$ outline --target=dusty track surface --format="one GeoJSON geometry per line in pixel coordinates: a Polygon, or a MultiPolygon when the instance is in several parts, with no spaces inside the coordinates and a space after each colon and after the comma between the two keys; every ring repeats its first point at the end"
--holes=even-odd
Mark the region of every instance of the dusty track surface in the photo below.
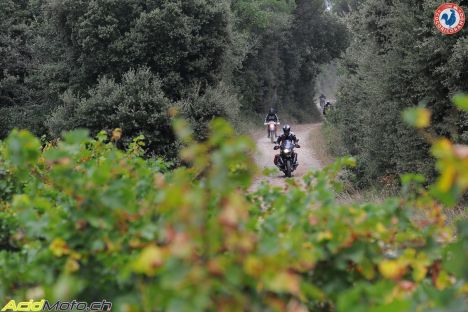
{"type": "MultiPolygon", "coordinates": [[[[293,174],[293,178],[300,179],[308,172],[313,169],[317,169],[321,168],[320,162],[314,154],[314,149],[309,142],[310,131],[315,127],[320,127],[320,124],[304,124],[302,125],[291,125],[293,132],[299,140],[301,147],[300,149],[294,149],[298,154],[299,167],[297,169],[293,174]]],[[[255,155],[255,160],[261,172],[265,168],[276,168],[273,163],[274,155],[280,151],[273,151],[274,144],[271,143],[266,134],[266,129],[265,129],[254,132],[252,136],[256,143],[257,151],[255,155]]],[[[286,185],[284,174],[280,171],[277,175],[271,176],[258,176],[250,190],[255,190],[263,180],[274,186],[282,187],[286,185]]],[[[278,131],[279,134],[282,131],[278,131]]]]}

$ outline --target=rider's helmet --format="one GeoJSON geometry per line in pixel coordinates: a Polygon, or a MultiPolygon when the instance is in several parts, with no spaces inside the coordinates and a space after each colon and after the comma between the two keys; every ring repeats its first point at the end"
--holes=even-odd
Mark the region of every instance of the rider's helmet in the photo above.
{"type": "Polygon", "coordinates": [[[275,109],[274,108],[270,108],[269,113],[271,114],[275,114],[275,109]]]}
{"type": "Polygon", "coordinates": [[[288,136],[289,135],[291,131],[291,127],[289,125],[285,125],[283,128],[284,135],[288,136]]]}

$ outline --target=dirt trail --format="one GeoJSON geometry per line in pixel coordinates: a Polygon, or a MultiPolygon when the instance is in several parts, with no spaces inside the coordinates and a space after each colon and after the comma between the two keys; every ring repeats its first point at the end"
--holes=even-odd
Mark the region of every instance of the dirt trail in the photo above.
{"type": "MultiPolygon", "coordinates": [[[[299,179],[303,177],[303,175],[312,169],[318,169],[322,166],[314,153],[313,147],[309,142],[309,137],[312,130],[316,127],[320,127],[320,124],[291,125],[292,129],[299,141],[301,148],[295,150],[298,154],[299,166],[292,176],[299,179]]],[[[266,135],[266,129],[256,131],[253,135],[257,147],[257,151],[255,156],[255,160],[260,170],[267,168],[275,168],[273,162],[274,156],[278,151],[273,151],[274,144],[272,144],[266,135]]],[[[251,189],[254,190],[259,186],[262,181],[266,181],[272,185],[281,187],[285,185],[285,178],[283,173],[279,171],[278,175],[267,177],[260,175],[255,181],[251,189]]],[[[278,131],[279,134],[282,131],[278,131]]]]}

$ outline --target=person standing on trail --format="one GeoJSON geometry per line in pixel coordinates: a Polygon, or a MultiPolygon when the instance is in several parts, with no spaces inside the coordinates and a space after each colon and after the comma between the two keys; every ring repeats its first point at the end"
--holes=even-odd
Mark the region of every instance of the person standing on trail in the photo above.
{"type": "Polygon", "coordinates": [[[322,111],[323,112],[326,102],[326,96],[323,94],[321,94],[319,98],[320,102],[320,107],[322,111]]]}

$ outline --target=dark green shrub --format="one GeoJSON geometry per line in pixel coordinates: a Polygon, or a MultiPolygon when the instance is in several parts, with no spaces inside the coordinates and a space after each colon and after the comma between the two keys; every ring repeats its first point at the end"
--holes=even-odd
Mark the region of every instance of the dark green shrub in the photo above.
{"type": "Polygon", "coordinates": [[[176,105],[165,96],[161,88],[161,81],[147,69],[130,71],[124,75],[121,84],[110,78],[104,78],[100,80],[96,88],[90,89],[86,97],[81,98],[69,93],[65,94],[63,98],[64,105],[57,110],[48,121],[49,130],[57,137],[63,131],[79,128],[89,129],[94,136],[101,130],[111,131],[117,128],[122,129],[123,135],[121,139],[126,146],[136,137],[140,135],[144,136],[148,152],[173,158],[177,153],[176,140],[171,128],[169,110],[176,105]]]}

